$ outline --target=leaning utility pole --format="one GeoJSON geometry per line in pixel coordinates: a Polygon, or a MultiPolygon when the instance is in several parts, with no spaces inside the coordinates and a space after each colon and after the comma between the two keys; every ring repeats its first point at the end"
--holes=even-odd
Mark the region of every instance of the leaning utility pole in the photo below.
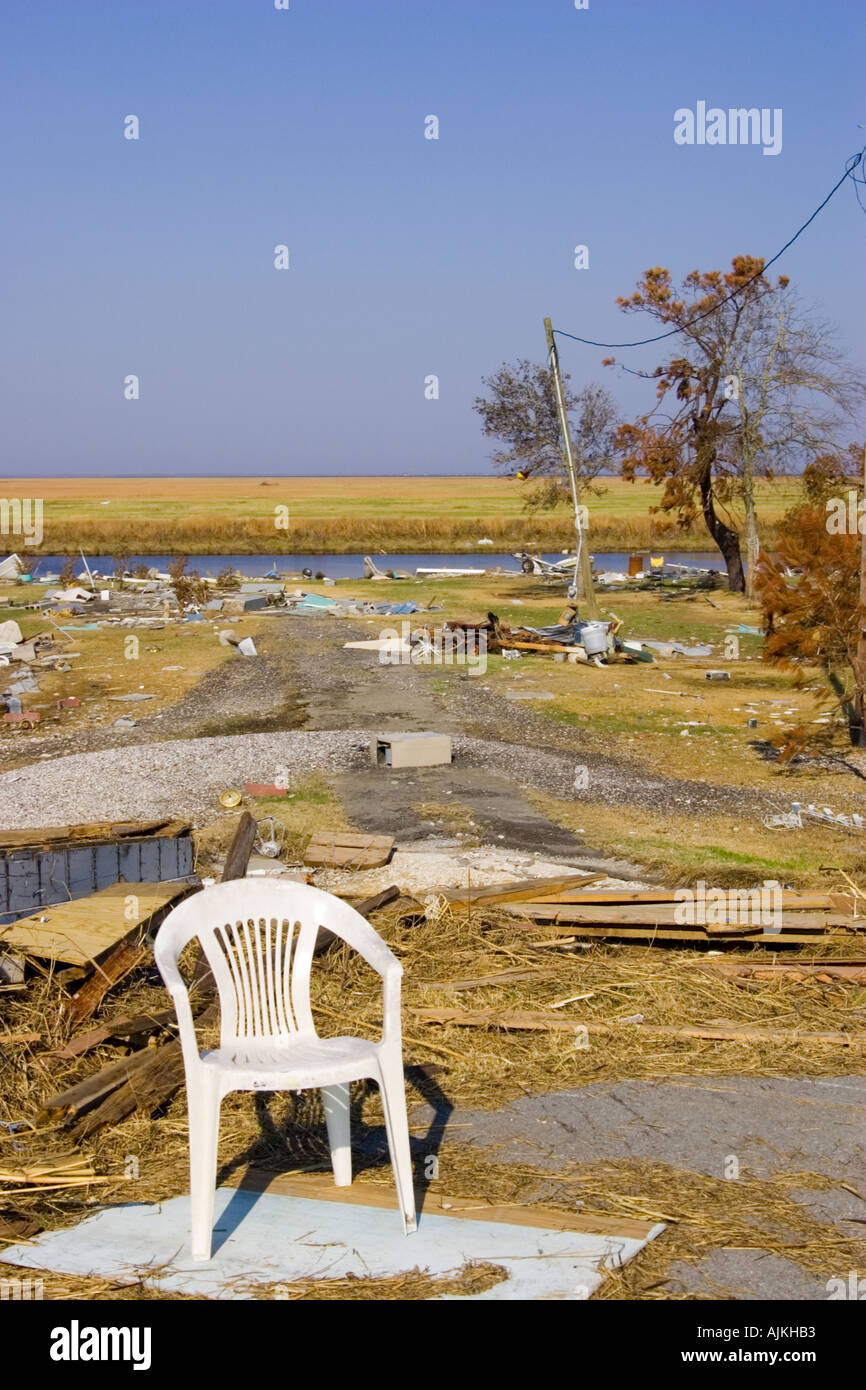
{"type": "Polygon", "coordinates": [[[578,564],[575,576],[576,597],[584,597],[587,609],[587,617],[594,620],[600,616],[592,578],[592,564],[583,523],[572,444],[557,350],[550,318],[544,318],[550,368],[554,379],[563,451],[570,482],[575,514],[575,528],[577,535],[578,564]],[[580,582],[578,586],[578,570],[580,582]]]}
{"type": "MultiPolygon", "coordinates": [[[[858,729],[858,747],[866,747],[866,531],[862,531],[861,521],[861,556],[858,627],[858,639],[854,667],[855,681],[854,706],[858,729]]],[[[864,472],[863,495],[866,500],[866,450],[864,450],[864,472]]]]}

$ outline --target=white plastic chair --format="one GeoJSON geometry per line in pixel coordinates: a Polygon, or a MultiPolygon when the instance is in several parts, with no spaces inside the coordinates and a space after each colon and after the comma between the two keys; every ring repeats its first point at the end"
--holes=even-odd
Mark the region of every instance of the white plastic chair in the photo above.
{"type": "Polygon", "coordinates": [[[364,1078],[375,1078],[381,1090],[389,1148],[405,1235],[417,1229],[402,1060],[400,996],[402,966],[369,923],[349,905],[312,886],[242,879],[210,887],[186,899],[166,916],[155,942],[155,961],[175,1005],[183,1054],[188,1099],[193,1259],[209,1260],[211,1252],[220,1104],[223,1097],[234,1090],[321,1090],[336,1186],[351,1185],[349,1082],[364,1078]],[[319,1038],[310,1008],[310,972],[318,928],[323,927],[345,941],[383,978],[383,1029],[380,1043],[352,1037],[319,1038]],[[181,951],[194,937],[199,940],[217,986],[221,1013],[220,1048],[199,1053],[188,992],[177,965],[181,951]]]}

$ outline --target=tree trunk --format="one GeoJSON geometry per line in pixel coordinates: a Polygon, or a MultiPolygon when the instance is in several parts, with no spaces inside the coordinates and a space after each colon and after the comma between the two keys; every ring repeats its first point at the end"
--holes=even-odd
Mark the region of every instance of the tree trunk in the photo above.
{"type": "Polygon", "coordinates": [[[850,741],[852,746],[856,748],[866,747],[866,724],[863,719],[866,714],[864,707],[864,693],[861,689],[857,689],[852,700],[846,704],[845,712],[847,717],[850,741]]]}
{"type": "Polygon", "coordinates": [[[754,470],[751,456],[747,446],[744,452],[743,487],[743,494],[745,509],[745,525],[747,560],[746,583],[746,593],[749,598],[754,597],[756,573],[759,553],[759,542],[757,526],[754,490],[754,470]]]}
{"type": "Polygon", "coordinates": [[[742,561],[739,535],[722,521],[715,512],[712,491],[712,459],[708,458],[700,468],[699,479],[703,515],[709,532],[722,555],[726,565],[730,591],[745,593],[745,577],[742,561]]]}

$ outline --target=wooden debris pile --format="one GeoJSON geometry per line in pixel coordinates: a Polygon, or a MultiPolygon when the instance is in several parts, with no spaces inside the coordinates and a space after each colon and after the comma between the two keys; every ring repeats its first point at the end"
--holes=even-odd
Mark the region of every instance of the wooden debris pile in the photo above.
{"type": "Polygon", "coordinates": [[[784,946],[858,940],[866,941],[866,916],[861,915],[865,901],[856,896],[832,893],[785,891],[777,888],[707,891],[658,889],[589,888],[604,875],[557,880],[529,880],[473,890],[454,890],[441,896],[451,910],[497,905],[524,922],[536,935],[556,937],[561,943],[591,938],[669,944],[721,943],[765,946],[775,950],[784,946]]]}

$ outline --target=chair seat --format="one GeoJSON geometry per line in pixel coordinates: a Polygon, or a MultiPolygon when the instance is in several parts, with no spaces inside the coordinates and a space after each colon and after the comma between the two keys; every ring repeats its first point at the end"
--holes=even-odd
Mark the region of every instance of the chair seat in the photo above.
{"type": "Polygon", "coordinates": [[[301,1088],[342,1083],[379,1074],[378,1055],[379,1045],[368,1040],[351,1037],[316,1038],[307,1037],[278,1046],[244,1042],[201,1052],[201,1061],[204,1066],[222,1071],[231,1079],[232,1089],[301,1088]]]}

